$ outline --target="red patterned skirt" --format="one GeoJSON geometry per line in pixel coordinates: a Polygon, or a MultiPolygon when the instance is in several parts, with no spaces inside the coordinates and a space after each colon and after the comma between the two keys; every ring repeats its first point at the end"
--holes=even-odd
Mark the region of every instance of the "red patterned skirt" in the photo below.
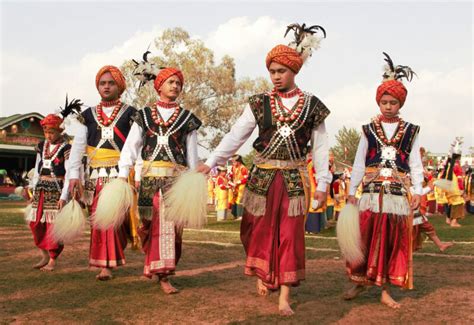
{"type": "MultiPolygon", "coordinates": [[[[122,226],[115,230],[112,228],[105,230],[101,230],[91,227],[91,236],[89,260],[89,266],[107,268],[114,268],[125,264],[125,258],[124,251],[127,245],[127,226],[124,222],[122,226]]],[[[102,188],[105,184],[99,179],[98,179],[92,205],[89,210],[91,216],[96,210],[99,194],[102,188]]],[[[124,218],[127,220],[130,218],[124,218]]]]}
{"type": "Polygon", "coordinates": [[[247,256],[245,268],[245,275],[258,276],[269,289],[278,289],[281,284],[297,286],[301,280],[305,280],[305,256],[304,215],[292,217],[288,217],[289,198],[285,186],[284,179],[280,172],[277,172],[267,194],[266,209],[264,216],[253,216],[245,210],[241,225],[241,239],[247,256]]]}
{"type": "Polygon", "coordinates": [[[144,271],[145,276],[150,277],[154,274],[162,276],[171,275],[175,273],[176,266],[180,258],[182,250],[182,230],[175,226],[174,222],[166,221],[160,213],[160,204],[162,204],[162,200],[160,200],[160,192],[156,192],[153,198],[152,220],[142,219],[142,227],[139,228],[138,233],[140,237],[142,245],[142,249],[145,254],[144,271]]]}
{"type": "Polygon", "coordinates": [[[408,278],[409,242],[407,216],[402,216],[389,213],[377,213],[367,210],[360,212],[360,227],[362,244],[366,247],[366,259],[364,263],[359,265],[351,265],[347,264],[347,268],[350,279],[354,282],[361,284],[373,284],[380,286],[386,283],[390,283],[397,286],[404,286],[408,278]]]}
{"type": "MultiPolygon", "coordinates": [[[[35,216],[35,220],[30,222],[29,225],[32,232],[35,244],[39,248],[48,251],[49,255],[51,259],[55,259],[59,256],[65,246],[53,240],[51,235],[53,223],[49,222],[54,220],[47,220],[50,218],[45,218],[44,214],[45,212],[44,204],[45,198],[43,189],[38,194],[37,202],[34,202],[36,210],[35,216]]],[[[61,193],[57,193],[58,199],[61,193]]],[[[57,205],[57,200],[55,200],[57,205]]]]}

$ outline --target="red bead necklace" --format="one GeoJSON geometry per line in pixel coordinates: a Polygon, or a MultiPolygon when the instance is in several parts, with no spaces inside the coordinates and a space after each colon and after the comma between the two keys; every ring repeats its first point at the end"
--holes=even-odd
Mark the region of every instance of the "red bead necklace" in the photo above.
{"type": "Polygon", "coordinates": [[[389,118],[388,118],[383,115],[379,115],[378,118],[381,121],[379,122],[388,123],[398,123],[400,121],[400,117],[398,116],[393,117],[389,118]]]}
{"type": "Polygon", "coordinates": [[[177,118],[179,114],[179,109],[180,111],[179,105],[175,102],[170,103],[166,103],[159,101],[157,101],[151,108],[151,115],[154,122],[158,125],[167,127],[173,124],[177,118]],[[158,106],[169,109],[174,108],[174,112],[170,118],[166,121],[162,118],[158,111],[158,106]]]}
{"type": "MultiPolygon", "coordinates": [[[[299,116],[302,111],[304,104],[304,95],[302,91],[298,88],[294,89],[296,90],[290,92],[290,93],[294,92],[299,97],[297,102],[293,108],[291,109],[288,108],[282,103],[280,95],[274,88],[270,94],[270,105],[273,116],[280,122],[291,122],[295,120],[299,116]],[[277,109],[277,103],[279,108],[284,108],[280,113],[277,109]]],[[[292,96],[284,97],[287,98],[294,97],[294,95],[292,96]]]]}
{"type": "Polygon", "coordinates": [[[397,130],[395,134],[391,139],[387,139],[385,133],[381,124],[382,120],[380,116],[375,117],[373,120],[375,127],[375,131],[378,137],[384,144],[389,145],[395,145],[399,143],[404,133],[405,123],[406,122],[402,119],[397,117],[398,119],[398,125],[397,130]]]}
{"type": "Polygon", "coordinates": [[[122,106],[122,103],[119,98],[118,100],[106,102],[108,101],[102,101],[96,106],[97,114],[97,118],[100,124],[104,126],[108,126],[114,121],[118,114],[122,106]],[[108,118],[106,115],[103,111],[103,107],[113,107],[111,106],[115,106],[114,110],[113,110],[111,115],[108,118]]]}
{"type": "Polygon", "coordinates": [[[297,95],[299,95],[300,90],[298,87],[288,92],[280,92],[275,89],[273,91],[281,98],[291,98],[297,95]]]}
{"type": "Polygon", "coordinates": [[[45,143],[45,148],[44,155],[43,159],[50,159],[56,154],[59,149],[61,145],[61,143],[56,144],[52,152],[50,152],[50,143],[51,142],[47,141],[45,143]]]}

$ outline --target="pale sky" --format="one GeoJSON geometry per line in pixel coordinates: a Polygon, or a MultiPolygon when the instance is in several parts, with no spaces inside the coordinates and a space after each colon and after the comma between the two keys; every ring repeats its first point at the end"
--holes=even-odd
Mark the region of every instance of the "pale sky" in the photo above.
{"type": "MultiPolygon", "coordinates": [[[[182,27],[194,37],[201,39],[215,52],[217,64],[222,55],[227,54],[235,58],[237,77],[268,77],[264,62],[266,54],[273,46],[280,43],[287,44],[291,39],[282,39],[286,25],[293,22],[322,25],[329,34],[297,76],[297,84],[304,90],[312,92],[321,99],[332,112],[326,121],[331,146],[335,143],[334,136],[342,126],[359,128],[379,111],[375,101],[375,90],[381,80],[383,62],[382,51],[388,52],[396,64],[409,65],[419,76],[410,83],[405,83],[408,90],[408,98],[401,112],[403,118],[421,126],[420,141],[431,152],[446,152],[455,136],[465,136],[464,151],[474,145],[473,126],[473,4],[469,2],[331,2],[237,2],[140,2],[109,1],[93,2],[37,2],[0,1],[1,32],[0,45],[0,116],[33,111],[48,114],[63,104],[65,93],[81,98],[87,105],[95,105],[99,99],[94,82],[96,71],[105,64],[121,65],[126,59],[139,58],[150,42],[166,28],[182,27]]],[[[246,144],[242,152],[247,152],[250,145],[246,144]]]]}

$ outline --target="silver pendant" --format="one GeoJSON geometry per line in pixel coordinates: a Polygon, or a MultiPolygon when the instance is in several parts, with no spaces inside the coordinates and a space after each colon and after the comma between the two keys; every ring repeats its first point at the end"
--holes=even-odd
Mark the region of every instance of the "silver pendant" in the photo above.
{"type": "Polygon", "coordinates": [[[293,130],[288,125],[284,125],[284,126],[278,129],[278,131],[283,138],[286,138],[293,134],[293,130]]]}
{"type": "Polygon", "coordinates": [[[43,161],[43,168],[47,169],[51,169],[52,161],[50,159],[46,159],[44,160],[43,161]]]}
{"type": "Polygon", "coordinates": [[[392,175],[392,169],[388,168],[382,168],[380,172],[380,176],[387,178],[390,178],[392,175]]]}
{"type": "Polygon", "coordinates": [[[114,133],[113,131],[113,127],[102,127],[101,134],[101,138],[104,140],[113,140],[114,133]]]}
{"type": "Polygon", "coordinates": [[[395,147],[391,146],[384,146],[383,148],[382,146],[381,156],[382,160],[396,161],[395,160],[397,151],[395,147]]]}
{"type": "Polygon", "coordinates": [[[164,146],[168,145],[168,138],[170,137],[166,136],[158,136],[157,139],[157,144],[160,145],[166,145],[164,146]]]}

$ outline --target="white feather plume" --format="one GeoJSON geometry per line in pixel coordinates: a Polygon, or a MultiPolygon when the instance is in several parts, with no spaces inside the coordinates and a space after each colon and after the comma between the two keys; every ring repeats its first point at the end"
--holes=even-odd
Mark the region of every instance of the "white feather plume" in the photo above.
{"type": "Polygon", "coordinates": [[[53,225],[52,236],[55,241],[60,242],[68,243],[73,241],[79,237],[83,234],[86,222],[86,215],[77,200],[73,199],[61,209],[57,215],[55,221],[53,225]]]}
{"type": "Polygon", "coordinates": [[[208,199],[207,182],[207,178],[201,173],[193,171],[188,171],[179,176],[173,186],[165,195],[165,218],[169,221],[174,221],[176,224],[185,226],[189,228],[201,228],[205,225],[207,218],[207,203],[208,199]]]}
{"type": "Polygon", "coordinates": [[[352,265],[358,265],[365,261],[365,256],[364,251],[366,249],[362,247],[360,229],[358,208],[352,204],[346,204],[344,208],[341,211],[338,220],[336,230],[338,243],[342,253],[348,263],[352,265]]]}
{"type": "Polygon", "coordinates": [[[129,210],[133,202],[133,192],[131,186],[124,180],[116,178],[104,186],[104,187],[100,192],[96,210],[91,219],[94,226],[99,229],[106,230],[112,227],[116,229],[122,225],[129,210]]]}

